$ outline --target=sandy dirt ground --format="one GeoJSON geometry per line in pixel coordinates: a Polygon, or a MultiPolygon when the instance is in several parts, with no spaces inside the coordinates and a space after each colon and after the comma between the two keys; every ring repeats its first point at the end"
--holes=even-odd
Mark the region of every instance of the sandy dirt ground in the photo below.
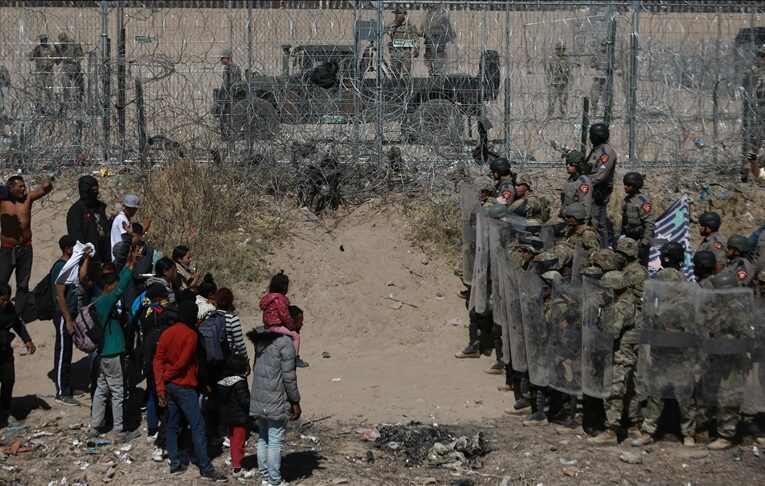
{"type": "MultiPolygon", "coordinates": [[[[408,242],[406,219],[397,204],[374,200],[321,223],[303,211],[296,211],[293,237],[271,257],[273,272],[283,269],[291,278],[290,299],[306,311],[301,356],[312,365],[298,372],[304,417],[289,430],[283,468],[287,480],[306,485],[360,484],[364,485],[479,484],[762,484],[765,479],[765,452],[752,445],[751,437],[730,451],[709,453],[701,447],[685,450],[672,435],[646,449],[586,447],[583,435],[558,435],[552,427],[523,427],[520,420],[502,413],[512,404],[511,394],[496,391],[505,378],[484,373],[493,358],[458,360],[452,356],[467,343],[467,314],[463,301],[456,296],[462,285],[453,273],[455,263],[437,255],[426,255],[408,242]],[[411,421],[483,431],[491,450],[474,471],[409,467],[365,441],[356,429],[411,421]],[[629,464],[618,458],[624,451],[635,452],[640,464],[629,464]]],[[[201,480],[193,467],[180,477],[170,476],[167,465],[150,461],[151,445],[145,441],[146,431],[125,450],[110,444],[89,455],[85,446],[89,417],[88,398],[79,407],[65,407],[52,400],[53,326],[48,322],[36,322],[27,326],[39,350],[34,356],[24,356],[17,342],[14,411],[18,421],[0,433],[0,451],[19,441],[30,452],[0,454],[0,484],[36,485],[41,484],[195,484],[201,480]]],[[[71,202],[71,191],[59,188],[34,214],[35,262],[32,283],[38,282],[58,256],[56,241],[64,230],[64,215],[71,202]]],[[[234,287],[245,331],[254,328],[261,318],[256,306],[265,283],[234,287]]],[[[86,388],[87,359],[75,350],[75,388],[86,388]]],[[[248,443],[246,465],[255,464],[255,440],[248,443]]],[[[213,461],[226,471],[227,449],[213,461]]]]}

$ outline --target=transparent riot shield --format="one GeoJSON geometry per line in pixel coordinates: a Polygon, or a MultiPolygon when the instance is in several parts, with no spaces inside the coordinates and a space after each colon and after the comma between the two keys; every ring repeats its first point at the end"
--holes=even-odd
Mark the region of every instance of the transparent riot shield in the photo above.
{"type": "Polygon", "coordinates": [[[732,289],[700,289],[696,294],[696,318],[697,324],[702,333],[700,376],[697,399],[703,405],[713,407],[740,407],[744,400],[744,385],[750,370],[750,354],[753,350],[754,300],[752,290],[747,288],[734,288],[732,289]]]}
{"type": "Polygon", "coordinates": [[[549,336],[548,340],[550,352],[550,375],[549,386],[563,393],[576,395],[582,392],[582,309],[581,305],[582,287],[580,282],[571,283],[563,279],[557,279],[553,283],[549,312],[546,317],[549,336]]]}
{"type": "Polygon", "coordinates": [[[587,259],[588,255],[583,245],[578,241],[573,252],[572,261],[572,270],[571,277],[572,281],[580,279],[582,270],[583,270],[587,267],[588,263],[587,259]]]}
{"type": "Polygon", "coordinates": [[[694,302],[699,286],[686,282],[657,281],[653,278],[644,282],[644,297],[642,305],[640,344],[638,354],[636,381],[637,392],[640,396],[660,398],[671,398],[686,401],[692,397],[695,385],[695,370],[699,362],[700,337],[696,323],[694,302]]]}
{"type": "Polygon", "coordinates": [[[606,398],[610,396],[612,385],[612,371],[614,338],[613,327],[613,307],[614,301],[613,290],[604,286],[600,281],[585,277],[582,284],[582,392],[587,395],[599,398],[606,398]]]}
{"type": "Polygon", "coordinates": [[[465,184],[461,187],[460,196],[460,207],[462,227],[462,246],[463,268],[462,278],[465,285],[471,285],[476,247],[476,225],[477,211],[480,206],[478,187],[470,184],[465,184]]]}
{"type": "Polygon", "coordinates": [[[537,274],[533,272],[520,272],[518,276],[518,284],[526,357],[530,383],[542,387],[548,386],[550,381],[550,353],[549,338],[544,313],[544,284],[537,274]]]}
{"type": "Polygon", "coordinates": [[[473,309],[480,314],[484,314],[488,309],[488,294],[489,250],[488,223],[489,218],[486,208],[479,208],[477,212],[476,237],[476,247],[469,307],[473,309]]]}
{"type": "Polygon", "coordinates": [[[522,312],[520,302],[520,294],[518,285],[519,277],[522,272],[511,265],[507,265],[507,271],[505,276],[503,289],[506,295],[506,311],[508,334],[509,348],[510,352],[512,369],[518,372],[526,372],[528,368],[527,361],[523,329],[522,312]]]}
{"type": "Polygon", "coordinates": [[[755,296],[754,342],[753,349],[751,355],[751,367],[746,380],[744,400],[744,409],[747,410],[761,413],[765,413],[765,296],[755,296]]]}

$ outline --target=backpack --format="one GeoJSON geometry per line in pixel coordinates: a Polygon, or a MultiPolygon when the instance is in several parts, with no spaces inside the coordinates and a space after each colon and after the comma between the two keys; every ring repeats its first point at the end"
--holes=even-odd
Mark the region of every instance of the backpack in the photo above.
{"type": "Polygon", "coordinates": [[[99,324],[94,304],[90,304],[82,308],[74,320],[74,327],[72,335],[73,342],[77,348],[84,352],[89,353],[98,349],[104,341],[104,328],[99,324]]]}
{"type": "Polygon", "coordinates": [[[35,320],[52,320],[54,316],[54,309],[56,304],[53,297],[53,289],[51,283],[51,274],[49,273],[36,284],[32,291],[22,296],[17,303],[20,315],[26,324],[35,320]]]}
{"type": "Polygon", "coordinates": [[[226,335],[226,322],[225,315],[220,312],[212,312],[207,314],[198,327],[198,331],[206,354],[206,361],[209,363],[222,363],[230,353],[226,335]]]}

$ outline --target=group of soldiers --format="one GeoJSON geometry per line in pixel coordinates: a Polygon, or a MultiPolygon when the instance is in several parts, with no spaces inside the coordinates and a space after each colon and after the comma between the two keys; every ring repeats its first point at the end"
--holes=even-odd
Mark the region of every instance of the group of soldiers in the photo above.
{"type": "Polygon", "coordinates": [[[84,53],[81,45],[62,31],[58,36],[58,43],[50,44],[48,35],[44,33],[39,35],[39,42],[29,54],[29,59],[33,64],[33,84],[37,109],[44,114],[52,113],[54,105],[54,98],[53,94],[55,84],[54,69],[55,65],[61,65],[61,81],[65,103],[73,106],[83,101],[85,86],[81,63],[84,53]]]}
{"type": "Polygon", "coordinates": [[[394,21],[386,27],[385,33],[389,36],[390,66],[394,76],[401,77],[407,77],[411,75],[413,59],[419,57],[419,40],[421,36],[424,40],[424,60],[430,76],[444,75],[447,59],[446,47],[448,43],[453,42],[455,38],[447,10],[428,3],[420,28],[409,22],[407,10],[402,6],[398,5],[393,8],[394,21]]]}
{"type": "MultiPolygon", "coordinates": [[[[605,212],[613,191],[616,154],[609,144],[609,127],[599,122],[588,129],[591,145],[588,155],[573,150],[564,154],[567,176],[557,221],[550,221],[549,200],[533,191],[533,182],[527,174],[514,174],[508,159],[496,158],[489,165],[492,177],[481,176],[463,188],[461,207],[463,214],[463,278],[470,319],[469,343],[457,358],[476,358],[494,348],[498,359],[488,372],[505,375],[506,383],[499,389],[514,392],[516,403],[507,413],[525,415],[524,425],[558,424],[559,433],[586,431],[590,445],[615,445],[625,430],[634,447],[654,442],[666,400],[678,401],[684,446],[692,446],[716,424],[716,438],[706,446],[717,450],[728,449],[740,438],[742,410],[750,422],[765,419],[765,324],[756,309],[765,310],[765,231],[754,246],[746,236],[735,234],[725,241],[718,234],[723,221],[717,212],[704,212],[698,219],[701,243],[691,258],[680,243],[654,241],[656,215],[650,198],[641,192],[645,178],[637,171],[623,175],[622,223],[619,232],[611,229],[605,212]],[[647,266],[652,246],[659,246],[661,269],[651,279],[647,266]],[[577,414],[582,400],[582,415],[577,414]]],[[[756,440],[765,444],[765,428],[756,440]]]]}

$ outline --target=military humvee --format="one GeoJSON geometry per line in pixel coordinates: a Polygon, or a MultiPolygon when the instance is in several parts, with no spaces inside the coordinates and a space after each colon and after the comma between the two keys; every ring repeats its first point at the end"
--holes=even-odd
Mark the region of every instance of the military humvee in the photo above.
{"type": "Polygon", "coordinates": [[[226,100],[219,90],[215,90],[214,98],[221,116],[221,128],[230,139],[269,139],[275,137],[281,124],[353,123],[356,118],[361,123],[374,123],[381,113],[385,121],[400,122],[402,141],[407,143],[438,144],[457,142],[461,139],[464,116],[479,116],[483,102],[496,100],[500,82],[500,68],[498,52],[491,50],[482,51],[477,75],[451,74],[433,77],[398,77],[390,75],[383,62],[379,93],[377,87],[377,75],[373,71],[377,61],[374,46],[356,49],[351,45],[302,45],[294,47],[285,44],[283,51],[282,73],[277,76],[252,76],[226,100]],[[219,106],[228,102],[232,106],[230,116],[225,116],[226,109],[219,106]]]}

